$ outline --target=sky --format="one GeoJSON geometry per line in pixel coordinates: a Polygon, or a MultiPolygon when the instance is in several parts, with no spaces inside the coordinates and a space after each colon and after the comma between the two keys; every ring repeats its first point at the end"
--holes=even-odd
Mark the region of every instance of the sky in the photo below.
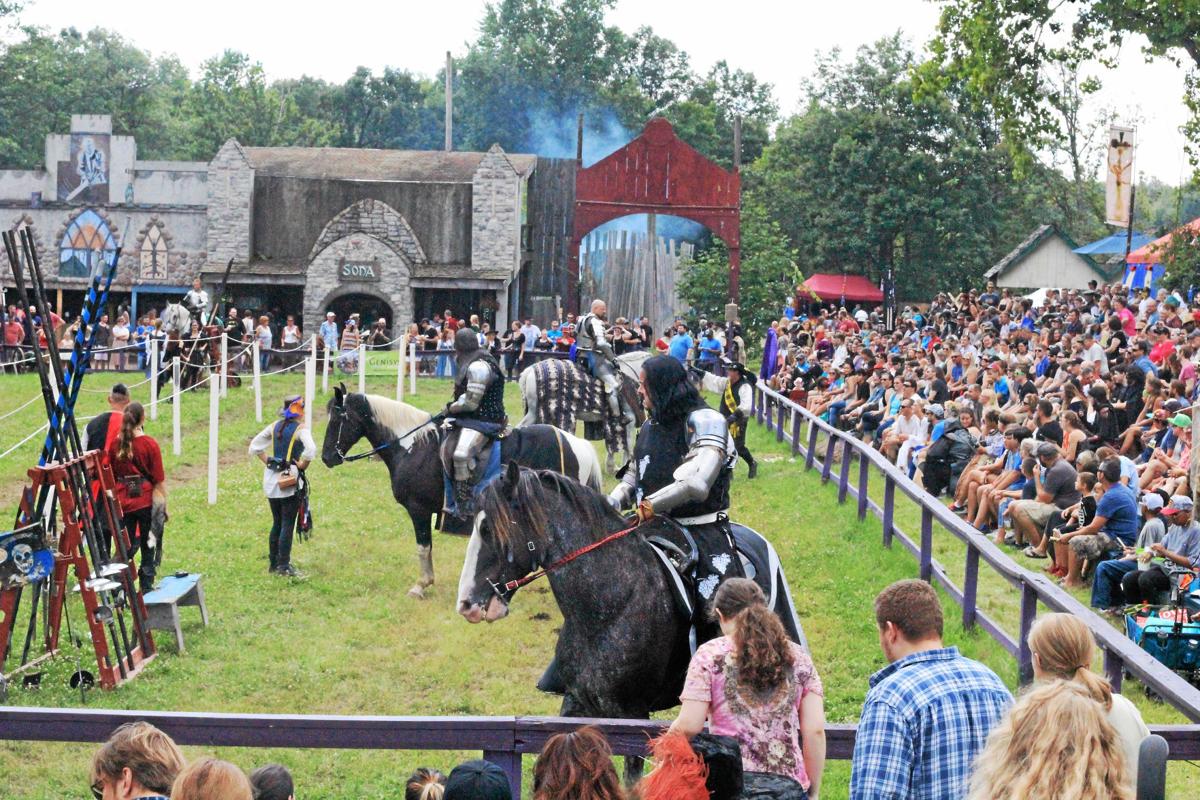
{"type": "MultiPolygon", "coordinates": [[[[377,71],[388,65],[432,76],[442,65],[447,50],[460,55],[476,34],[486,0],[442,0],[434,2],[344,0],[334,3],[211,0],[185,6],[154,0],[123,0],[111,3],[80,3],[75,0],[27,0],[20,21],[54,29],[72,26],[84,30],[99,26],[118,31],[131,42],[156,54],[173,53],[194,72],[204,60],[228,48],[245,52],[262,63],[271,79],[307,75],[342,82],[361,64],[377,71]]],[[[708,0],[619,0],[607,20],[629,32],[645,24],[689,53],[695,70],[702,73],[721,58],[773,85],[782,114],[796,112],[801,82],[812,68],[817,55],[836,47],[847,53],[899,30],[919,49],[934,35],[939,7],[927,0],[844,0],[834,3],[739,0],[735,3],[708,0]]],[[[1176,185],[1188,170],[1179,127],[1187,117],[1182,103],[1184,71],[1162,61],[1146,64],[1135,39],[1124,45],[1118,71],[1096,70],[1106,85],[1089,103],[1094,113],[1108,107],[1138,126],[1137,172],[1176,185]]]]}

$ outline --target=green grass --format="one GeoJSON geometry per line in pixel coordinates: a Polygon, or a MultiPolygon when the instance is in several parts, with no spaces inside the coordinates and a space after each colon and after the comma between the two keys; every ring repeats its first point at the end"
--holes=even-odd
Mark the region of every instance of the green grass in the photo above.
{"type": "MultiPolygon", "coordinates": [[[[160,655],[138,679],[114,691],[89,693],[88,707],[228,712],[427,715],[556,714],[558,700],[538,693],[533,686],[551,656],[561,618],[543,582],[518,592],[508,618],[494,625],[468,626],[453,610],[465,539],[437,534],[434,541],[437,582],[423,602],[404,596],[416,575],[411,524],[391,498],[386,468],[372,460],[330,469],[311,467],[316,528],[312,540],[295,546],[293,561],[309,578],[297,583],[266,575],[266,537],[270,516],[260,490],[261,465],[245,456],[248,441],[258,430],[249,387],[231,390],[222,405],[219,504],[210,507],[206,498],[207,394],[188,396],[183,401],[183,455],[170,456],[170,406],[161,407],[158,422],[147,424],[167,453],[171,521],[166,531],[164,569],[204,572],[211,626],[203,628],[194,609],[183,609],[187,653],[179,655],[167,636],[158,636],[160,655]]],[[[884,665],[871,615],[872,597],[889,582],[916,575],[916,563],[902,548],[882,549],[878,520],[857,521],[853,506],[836,504],[836,483],[823,485],[758,425],[750,426],[749,445],[763,460],[759,481],[748,482],[741,464],[733,491],[733,516],[770,537],[780,553],[825,688],[827,715],[832,722],[855,721],[871,674],[884,665]]],[[[447,770],[470,753],[187,748],[188,755],[215,754],[249,769],[273,759],[291,767],[305,798],[394,798],[411,769],[424,764],[447,770]]],[[[91,746],[0,741],[0,798],[56,798],[85,795],[91,746]]],[[[77,707],[81,700],[65,686],[74,658],[69,652],[47,670],[41,691],[13,690],[8,701],[16,705],[77,707]]],[[[1016,683],[1015,662],[983,632],[965,633],[951,621],[947,640],[992,666],[1013,687],[1016,683]]],[[[0,462],[0,512],[10,513],[37,448],[32,444],[0,462]]],[[[44,420],[36,404],[0,423],[0,452],[44,420]]],[[[0,377],[0,413],[33,396],[37,387],[29,377],[0,377]]],[[[282,395],[302,390],[302,375],[265,378],[265,412],[270,416],[282,395]]],[[[1015,620],[1016,593],[987,583],[986,601],[999,619],[1015,620]]],[[[431,411],[446,402],[450,384],[429,380],[408,400],[431,411]]],[[[823,798],[845,798],[849,763],[829,762],[823,798]]],[[[80,415],[103,409],[103,392],[86,394],[80,415]]],[[[949,567],[956,562],[946,535],[938,537],[939,556],[949,567]]],[[[319,443],[324,431],[324,398],[319,398],[315,432],[319,443]]],[[[394,383],[369,381],[369,389],[392,397],[394,383]]],[[[1148,719],[1160,721],[1159,706],[1142,704],[1148,719]]],[[[521,402],[513,386],[507,398],[513,415],[521,402]]],[[[957,619],[957,607],[945,599],[947,620],[957,619]]],[[[101,375],[88,383],[99,391],[110,381],[101,375]]],[[[902,516],[901,524],[914,531],[914,521],[902,516]]]]}

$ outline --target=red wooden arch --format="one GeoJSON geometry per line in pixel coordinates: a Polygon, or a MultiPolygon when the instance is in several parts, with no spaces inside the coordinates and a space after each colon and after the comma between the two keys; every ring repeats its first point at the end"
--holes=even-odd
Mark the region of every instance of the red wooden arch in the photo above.
{"type": "Polygon", "coordinates": [[[702,224],[725,242],[729,250],[731,270],[729,288],[731,302],[737,302],[740,259],[740,176],[737,171],[729,172],[710,161],[678,137],[667,119],[655,118],[649,121],[641,134],[627,145],[588,168],[577,167],[573,235],[569,256],[570,277],[567,306],[574,309],[578,305],[579,250],[585,236],[601,224],[626,215],[652,213],[680,216],[702,224]]]}

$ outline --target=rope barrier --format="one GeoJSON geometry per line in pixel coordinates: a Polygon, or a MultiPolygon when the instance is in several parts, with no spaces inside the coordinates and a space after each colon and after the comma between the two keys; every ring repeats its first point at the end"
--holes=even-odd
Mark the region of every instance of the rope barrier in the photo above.
{"type": "Polygon", "coordinates": [[[0,420],[10,417],[41,398],[41,395],[39,394],[19,406],[0,416],[0,420]]]}

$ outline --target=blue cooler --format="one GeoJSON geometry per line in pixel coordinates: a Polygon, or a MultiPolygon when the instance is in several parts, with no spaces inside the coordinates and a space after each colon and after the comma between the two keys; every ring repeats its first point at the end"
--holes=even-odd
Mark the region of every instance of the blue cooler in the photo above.
{"type": "Polygon", "coordinates": [[[1188,613],[1186,608],[1139,608],[1127,612],[1125,619],[1127,636],[1158,661],[1174,671],[1191,673],[1200,671],[1200,624],[1187,621],[1188,613]]]}

